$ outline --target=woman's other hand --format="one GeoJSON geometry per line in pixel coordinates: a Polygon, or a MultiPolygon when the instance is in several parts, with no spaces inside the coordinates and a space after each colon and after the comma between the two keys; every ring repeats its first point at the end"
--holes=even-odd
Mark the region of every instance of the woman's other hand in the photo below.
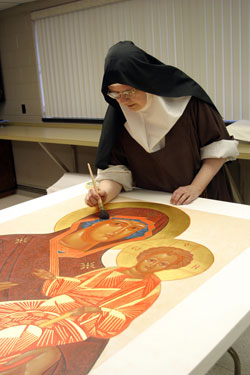
{"type": "Polygon", "coordinates": [[[178,205],[188,204],[192,202],[194,200],[199,197],[201,193],[200,189],[193,185],[189,185],[185,186],[182,186],[178,188],[173,192],[170,202],[171,204],[178,205]]]}
{"type": "Polygon", "coordinates": [[[187,204],[191,203],[194,199],[198,198],[205,189],[212,179],[220,169],[223,165],[227,159],[219,158],[209,158],[204,160],[200,170],[192,181],[191,185],[183,186],[178,188],[174,191],[170,201],[173,204],[178,205],[187,204]]]}

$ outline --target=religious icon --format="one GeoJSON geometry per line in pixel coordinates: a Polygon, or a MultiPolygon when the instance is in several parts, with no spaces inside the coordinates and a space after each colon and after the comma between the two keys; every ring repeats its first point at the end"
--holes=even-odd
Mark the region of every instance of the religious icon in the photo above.
{"type": "MultiPolygon", "coordinates": [[[[52,365],[51,359],[58,361],[58,355],[54,357],[55,349],[50,354],[49,347],[84,341],[89,337],[102,338],[110,338],[117,335],[125,329],[135,318],[143,313],[153,304],[160,294],[160,284],[169,270],[175,270],[189,265],[193,260],[194,256],[191,251],[171,246],[161,246],[147,248],[137,253],[135,264],[129,267],[119,267],[103,268],[83,274],[74,278],[55,277],[52,273],[44,270],[35,270],[33,274],[42,279],[46,280],[43,287],[44,294],[50,298],[46,300],[35,300],[8,302],[1,302],[0,307],[0,354],[5,363],[2,369],[8,368],[8,362],[13,363],[13,359],[17,357],[16,365],[23,362],[23,351],[32,351],[39,348],[47,348],[44,353],[42,367],[47,360],[48,367],[52,365]],[[156,275],[163,273],[162,279],[156,275]]],[[[127,257],[130,262],[130,257],[128,252],[127,257]]]]}
{"type": "Polygon", "coordinates": [[[24,374],[28,365],[35,375],[46,374],[87,374],[104,348],[109,339],[121,333],[140,315],[150,308],[160,296],[161,281],[189,277],[205,271],[213,263],[213,255],[204,246],[175,238],[189,227],[190,219],[182,210],[164,205],[141,202],[128,202],[106,205],[110,215],[110,220],[100,220],[94,210],[88,209],[76,211],[61,219],[55,227],[56,232],[42,235],[15,235],[1,236],[2,253],[1,278],[0,291],[2,299],[0,306],[0,375],[24,374]],[[117,265],[103,267],[102,258],[109,252],[116,254],[118,250],[117,265]],[[72,362],[72,352],[77,353],[72,362]]]}

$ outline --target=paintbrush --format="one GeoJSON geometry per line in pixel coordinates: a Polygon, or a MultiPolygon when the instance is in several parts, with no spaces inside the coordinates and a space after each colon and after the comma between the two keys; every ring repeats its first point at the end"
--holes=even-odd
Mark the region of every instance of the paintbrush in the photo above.
{"type": "Polygon", "coordinates": [[[95,181],[90,164],[88,162],[88,167],[91,178],[93,185],[94,189],[96,192],[98,196],[98,205],[100,212],[99,217],[102,219],[109,219],[109,214],[104,208],[102,200],[98,193],[98,190],[95,181]]]}

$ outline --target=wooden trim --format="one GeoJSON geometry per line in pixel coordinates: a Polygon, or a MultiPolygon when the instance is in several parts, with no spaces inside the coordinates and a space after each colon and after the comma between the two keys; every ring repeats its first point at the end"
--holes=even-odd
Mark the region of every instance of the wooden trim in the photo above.
{"type": "Polygon", "coordinates": [[[60,123],[62,122],[54,123],[45,123],[17,122],[10,122],[3,124],[4,127],[9,126],[14,126],[29,127],[33,127],[52,128],[67,128],[86,129],[100,129],[102,128],[102,124],[82,123],[60,123]]]}

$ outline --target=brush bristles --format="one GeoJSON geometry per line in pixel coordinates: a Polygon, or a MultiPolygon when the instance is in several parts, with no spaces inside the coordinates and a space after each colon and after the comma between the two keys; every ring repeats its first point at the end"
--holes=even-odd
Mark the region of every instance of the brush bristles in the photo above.
{"type": "Polygon", "coordinates": [[[100,210],[99,218],[100,217],[102,219],[109,219],[109,217],[110,217],[108,212],[105,210],[100,210]]]}

